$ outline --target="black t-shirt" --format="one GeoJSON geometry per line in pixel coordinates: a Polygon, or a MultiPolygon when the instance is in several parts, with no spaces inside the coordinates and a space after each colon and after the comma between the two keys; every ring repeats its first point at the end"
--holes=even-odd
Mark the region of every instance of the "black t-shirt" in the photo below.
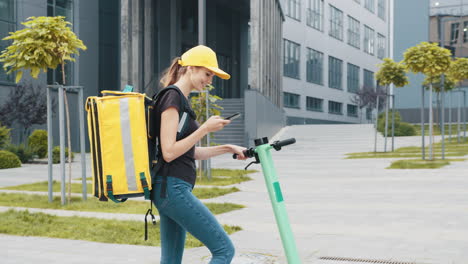
{"type": "MultiPolygon", "coordinates": [[[[194,156],[195,152],[195,146],[193,146],[188,151],[169,163],[164,162],[157,176],[172,176],[183,180],[195,186],[196,174],[196,169],[194,156]]],[[[190,104],[185,96],[181,97],[177,91],[173,90],[169,90],[160,98],[156,107],[156,121],[161,129],[161,114],[170,107],[173,107],[180,111],[180,100],[185,100],[189,108],[190,104]]],[[[188,136],[198,129],[199,124],[188,114],[186,128],[184,133],[182,139],[188,136]]],[[[160,136],[160,131],[157,131],[158,139],[160,136]]]]}

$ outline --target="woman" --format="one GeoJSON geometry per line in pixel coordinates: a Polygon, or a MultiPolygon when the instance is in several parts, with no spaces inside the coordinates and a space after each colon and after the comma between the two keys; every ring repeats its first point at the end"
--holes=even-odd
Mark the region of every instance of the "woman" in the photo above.
{"type": "Polygon", "coordinates": [[[202,242],[211,252],[213,256],[210,263],[230,263],[234,255],[234,247],[229,237],[208,208],[195,197],[191,192],[195,184],[196,176],[195,159],[201,160],[227,153],[233,153],[238,154],[238,159],[244,160],[243,147],[232,145],[225,145],[210,147],[195,147],[196,143],[208,133],[218,131],[231,122],[218,116],[212,116],[206,122],[199,126],[193,118],[189,118],[186,132],[186,136],[177,141],[176,137],[178,130],[180,100],[188,100],[188,96],[192,90],[203,91],[207,84],[211,84],[214,75],[224,79],[229,79],[230,75],[219,69],[215,52],[209,48],[201,45],[188,50],[179,58],[174,59],[171,65],[161,79],[163,87],[171,85],[175,86],[183,93],[183,99],[177,90],[168,90],[159,100],[156,109],[158,118],[155,122],[160,122],[160,145],[163,158],[163,164],[157,175],[153,175],[153,200],[159,212],[160,217],[161,245],[162,252],[161,259],[161,264],[174,263],[181,263],[187,231],[202,242]],[[167,182],[165,193],[161,196],[163,181],[161,176],[166,176],[167,182]]]}

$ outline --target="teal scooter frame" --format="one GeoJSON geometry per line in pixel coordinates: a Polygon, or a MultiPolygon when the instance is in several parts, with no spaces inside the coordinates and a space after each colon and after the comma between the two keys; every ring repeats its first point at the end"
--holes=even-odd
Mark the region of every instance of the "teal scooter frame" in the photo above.
{"type": "MultiPolygon", "coordinates": [[[[250,158],[254,156],[256,160],[247,165],[245,169],[246,169],[251,165],[261,163],[263,174],[273,209],[280,234],[284,250],[287,258],[288,264],[299,264],[301,263],[289,221],[283,197],[270,151],[273,148],[278,151],[284,146],[296,143],[296,139],[292,138],[281,141],[276,141],[270,145],[267,137],[254,140],[256,148],[251,148],[244,151],[244,155],[250,158]]],[[[237,154],[233,154],[233,158],[237,159],[237,154]]]]}

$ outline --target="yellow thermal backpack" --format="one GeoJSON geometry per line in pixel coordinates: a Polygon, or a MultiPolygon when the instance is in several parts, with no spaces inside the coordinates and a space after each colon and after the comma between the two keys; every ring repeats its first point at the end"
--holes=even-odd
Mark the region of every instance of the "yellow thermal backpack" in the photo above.
{"type": "Polygon", "coordinates": [[[102,91],[103,97],[87,97],[86,108],[88,114],[87,118],[92,160],[93,182],[93,194],[101,201],[111,200],[117,203],[126,201],[127,198],[144,196],[146,200],[150,200],[151,180],[149,170],[147,130],[145,114],[145,95],[140,93],[111,91],[102,91]]]}

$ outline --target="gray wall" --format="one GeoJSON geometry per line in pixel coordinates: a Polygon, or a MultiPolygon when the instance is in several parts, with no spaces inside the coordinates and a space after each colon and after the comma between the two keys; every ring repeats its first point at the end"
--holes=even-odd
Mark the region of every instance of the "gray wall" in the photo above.
{"type": "MultiPolygon", "coordinates": [[[[401,61],[403,58],[403,53],[409,48],[418,44],[423,41],[428,41],[429,33],[429,0],[410,1],[404,0],[395,0],[394,5],[394,61],[401,61]]],[[[410,84],[401,88],[394,88],[395,98],[395,106],[397,109],[406,108],[419,108],[421,104],[421,87],[424,77],[423,75],[408,74],[410,84]]],[[[427,95],[425,105],[428,105],[427,95]]]]}
{"type": "Polygon", "coordinates": [[[272,103],[270,100],[255,90],[245,90],[245,128],[247,141],[249,146],[253,146],[253,140],[257,138],[266,137],[270,137],[277,133],[281,128],[285,126],[285,112],[272,103]]]}

